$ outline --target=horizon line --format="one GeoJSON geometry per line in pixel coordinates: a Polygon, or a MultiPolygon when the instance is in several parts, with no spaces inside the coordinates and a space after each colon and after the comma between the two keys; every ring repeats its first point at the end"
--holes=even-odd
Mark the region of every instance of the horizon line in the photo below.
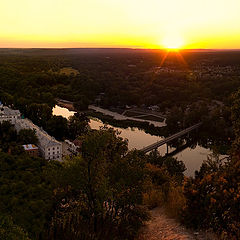
{"type": "Polygon", "coordinates": [[[178,50],[176,51],[189,50],[209,50],[228,51],[240,51],[240,48],[181,48],[177,49],[159,48],[148,48],[130,47],[0,47],[0,49],[39,49],[57,50],[68,49],[119,49],[138,50],[168,50],[173,51],[178,50]]]}

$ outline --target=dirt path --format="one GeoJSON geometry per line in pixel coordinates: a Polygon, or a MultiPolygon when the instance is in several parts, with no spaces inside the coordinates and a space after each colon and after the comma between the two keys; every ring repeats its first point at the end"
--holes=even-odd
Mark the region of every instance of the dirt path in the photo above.
{"type": "Polygon", "coordinates": [[[212,234],[202,233],[195,233],[195,234],[179,224],[176,220],[168,217],[165,213],[163,208],[156,208],[152,210],[151,211],[152,219],[143,227],[137,240],[212,240],[216,239],[212,234]]]}

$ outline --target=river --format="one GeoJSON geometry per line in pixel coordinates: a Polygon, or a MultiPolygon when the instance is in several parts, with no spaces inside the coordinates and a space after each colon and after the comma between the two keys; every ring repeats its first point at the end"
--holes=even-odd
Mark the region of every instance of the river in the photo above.
{"type": "MultiPolygon", "coordinates": [[[[193,149],[189,147],[173,156],[179,160],[183,161],[187,169],[184,173],[187,176],[193,176],[195,171],[195,170],[199,170],[201,165],[204,160],[207,160],[208,155],[212,154],[211,150],[198,145],[193,149]]],[[[126,129],[115,127],[111,125],[107,125],[105,126],[110,127],[121,132],[120,135],[123,138],[128,140],[128,146],[130,150],[135,148],[140,149],[144,147],[162,139],[163,138],[146,133],[144,131],[137,128],[130,128],[130,127],[126,129]]],[[[53,108],[53,114],[62,116],[68,118],[73,115],[74,115],[75,111],[70,111],[66,108],[61,107],[57,105],[53,108]]],[[[89,124],[92,129],[98,129],[105,125],[99,119],[91,118],[89,124]]],[[[161,155],[164,155],[166,152],[166,146],[164,145],[159,148],[158,149],[161,155]]]]}

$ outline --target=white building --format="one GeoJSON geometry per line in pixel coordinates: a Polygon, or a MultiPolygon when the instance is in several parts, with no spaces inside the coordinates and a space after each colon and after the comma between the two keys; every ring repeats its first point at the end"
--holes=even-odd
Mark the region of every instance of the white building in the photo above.
{"type": "Polygon", "coordinates": [[[63,141],[68,145],[68,150],[74,154],[78,153],[78,148],[80,147],[77,146],[72,142],[68,140],[63,141]]]}
{"type": "Polygon", "coordinates": [[[35,130],[37,136],[39,141],[38,145],[41,156],[48,160],[56,160],[61,161],[62,159],[62,143],[58,142],[55,138],[49,135],[45,131],[34,124],[28,119],[17,119],[15,123],[15,127],[18,132],[22,129],[30,129],[35,130]]]}
{"type": "Polygon", "coordinates": [[[3,106],[3,105],[0,101],[0,122],[7,121],[8,121],[12,124],[15,124],[17,119],[20,119],[21,117],[20,111],[19,110],[15,110],[8,108],[10,107],[3,106]]]}

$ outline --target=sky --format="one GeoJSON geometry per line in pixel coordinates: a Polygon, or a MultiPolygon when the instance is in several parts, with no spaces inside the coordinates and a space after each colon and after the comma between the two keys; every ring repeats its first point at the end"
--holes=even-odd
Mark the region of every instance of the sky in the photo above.
{"type": "Polygon", "coordinates": [[[240,0],[0,0],[0,47],[18,47],[22,48],[27,47],[53,47],[57,48],[62,47],[119,47],[142,48],[191,48],[240,49],[240,0]]]}

